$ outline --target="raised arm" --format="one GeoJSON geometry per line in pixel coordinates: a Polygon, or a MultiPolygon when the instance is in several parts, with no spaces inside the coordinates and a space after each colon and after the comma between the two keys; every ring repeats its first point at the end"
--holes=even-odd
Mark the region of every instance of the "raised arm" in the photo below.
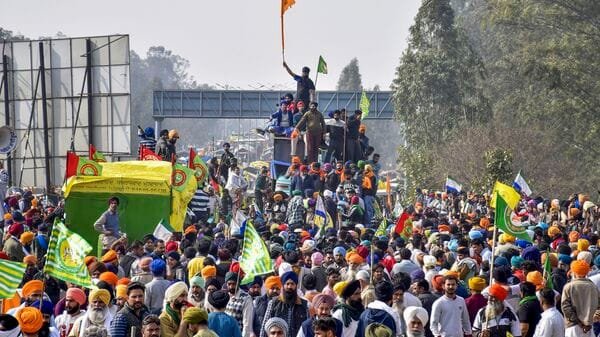
{"type": "Polygon", "coordinates": [[[285,68],[289,75],[293,77],[296,77],[299,76],[294,73],[293,72],[289,67],[285,61],[283,63],[283,67],[285,68]]]}

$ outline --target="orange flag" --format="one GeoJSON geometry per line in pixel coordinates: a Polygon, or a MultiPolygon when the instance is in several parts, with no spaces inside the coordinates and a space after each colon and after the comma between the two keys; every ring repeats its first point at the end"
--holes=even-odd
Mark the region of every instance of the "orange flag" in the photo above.
{"type": "Polygon", "coordinates": [[[283,16],[285,12],[295,4],[295,0],[281,0],[281,15],[283,16]]]}

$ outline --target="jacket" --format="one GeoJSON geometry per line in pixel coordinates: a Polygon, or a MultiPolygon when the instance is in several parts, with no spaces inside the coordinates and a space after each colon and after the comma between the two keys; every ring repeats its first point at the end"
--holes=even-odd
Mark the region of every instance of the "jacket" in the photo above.
{"type": "MultiPolygon", "coordinates": [[[[374,323],[379,323],[384,325],[388,327],[392,332],[392,336],[396,336],[399,334],[397,332],[396,321],[389,311],[384,309],[383,307],[385,304],[379,301],[375,301],[368,306],[366,310],[362,313],[359,319],[357,331],[357,337],[365,337],[365,331],[369,324],[374,323]]],[[[390,306],[388,310],[393,310],[390,306]]]]}
{"type": "Polygon", "coordinates": [[[290,196],[294,190],[299,190],[303,192],[304,193],[308,189],[310,189],[314,190],[315,189],[315,185],[314,178],[310,175],[307,174],[306,176],[302,177],[302,175],[297,175],[292,178],[292,181],[290,185],[290,196]]]}
{"type": "Polygon", "coordinates": [[[294,303],[286,303],[283,298],[283,294],[270,301],[269,303],[261,326],[260,337],[267,337],[264,330],[266,321],[273,317],[278,317],[284,319],[288,325],[288,336],[297,336],[303,322],[309,318],[308,307],[307,301],[297,296],[294,303]]]}
{"type": "Polygon", "coordinates": [[[322,134],[326,131],[326,127],[324,119],[322,114],[318,111],[312,112],[310,110],[305,113],[296,126],[296,128],[301,129],[305,124],[306,126],[307,133],[314,134],[322,134]]]}

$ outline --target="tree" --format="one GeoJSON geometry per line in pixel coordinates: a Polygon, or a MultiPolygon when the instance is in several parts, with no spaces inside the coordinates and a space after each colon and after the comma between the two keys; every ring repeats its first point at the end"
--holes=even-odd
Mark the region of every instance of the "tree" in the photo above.
{"type": "Polygon", "coordinates": [[[337,86],[337,91],[362,91],[362,84],[361,75],[359,71],[359,67],[357,58],[353,58],[348,65],[343,68],[338,81],[337,86]]]}

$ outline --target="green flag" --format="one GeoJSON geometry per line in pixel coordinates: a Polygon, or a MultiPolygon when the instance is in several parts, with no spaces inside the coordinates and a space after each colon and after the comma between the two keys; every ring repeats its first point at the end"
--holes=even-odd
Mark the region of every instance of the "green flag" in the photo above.
{"type": "Polygon", "coordinates": [[[26,269],[26,265],[24,263],[8,261],[9,260],[0,259],[0,299],[8,298],[12,298],[19,287],[26,269]]]}
{"type": "Polygon", "coordinates": [[[43,272],[58,279],[88,288],[92,287],[91,278],[84,261],[85,256],[92,251],[92,246],[79,235],[71,231],[61,222],[54,222],[47,253],[47,260],[43,272]]]}
{"type": "Polygon", "coordinates": [[[327,74],[328,73],[327,64],[321,55],[320,57],[319,55],[319,60],[317,69],[317,73],[327,74]]]}
{"type": "Polygon", "coordinates": [[[386,236],[387,234],[387,220],[385,217],[381,222],[379,226],[374,235],[377,237],[382,236],[386,236]]]}
{"type": "Polygon", "coordinates": [[[526,226],[522,226],[518,220],[513,220],[513,211],[507,204],[507,203],[501,194],[496,194],[495,224],[498,228],[504,232],[510,235],[529,242],[533,242],[529,235],[526,231],[527,227],[526,226]]]}
{"type": "Polygon", "coordinates": [[[172,180],[172,187],[176,190],[180,192],[184,191],[190,179],[195,179],[195,171],[187,167],[177,163],[173,165],[172,180]]]}
{"type": "Polygon", "coordinates": [[[166,242],[170,239],[174,230],[173,229],[169,224],[164,221],[164,219],[161,219],[157,225],[154,230],[153,235],[155,238],[160,239],[166,242]]]}
{"type": "Polygon", "coordinates": [[[240,260],[240,266],[245,275],[239,284],[246,284],[252,281],[257,276],[267,274],[273,272],[273,264],[268,250],[265,243],[252,224],[250,220],[247,220],[245,226],[243,246],[242,254],[240,260]]]}
{"type": "Polygon", "coordinates": [[[362,91],[361,99],[359,104],[359,108],[362,112],[361,119],[366,119],[369,113],[370,103],[370,101],[367,96],[365,91],[362,91]]]}
{"type": "Polygon", "coordinates": [[[552,275],[552,271],[550,255],[550,251],[548,249],[546,252],[546,258],[544,264],[543,277],[545,281],[545,286],[543,287],[547,288],[554,289],[553,284],[552,275]]]}

